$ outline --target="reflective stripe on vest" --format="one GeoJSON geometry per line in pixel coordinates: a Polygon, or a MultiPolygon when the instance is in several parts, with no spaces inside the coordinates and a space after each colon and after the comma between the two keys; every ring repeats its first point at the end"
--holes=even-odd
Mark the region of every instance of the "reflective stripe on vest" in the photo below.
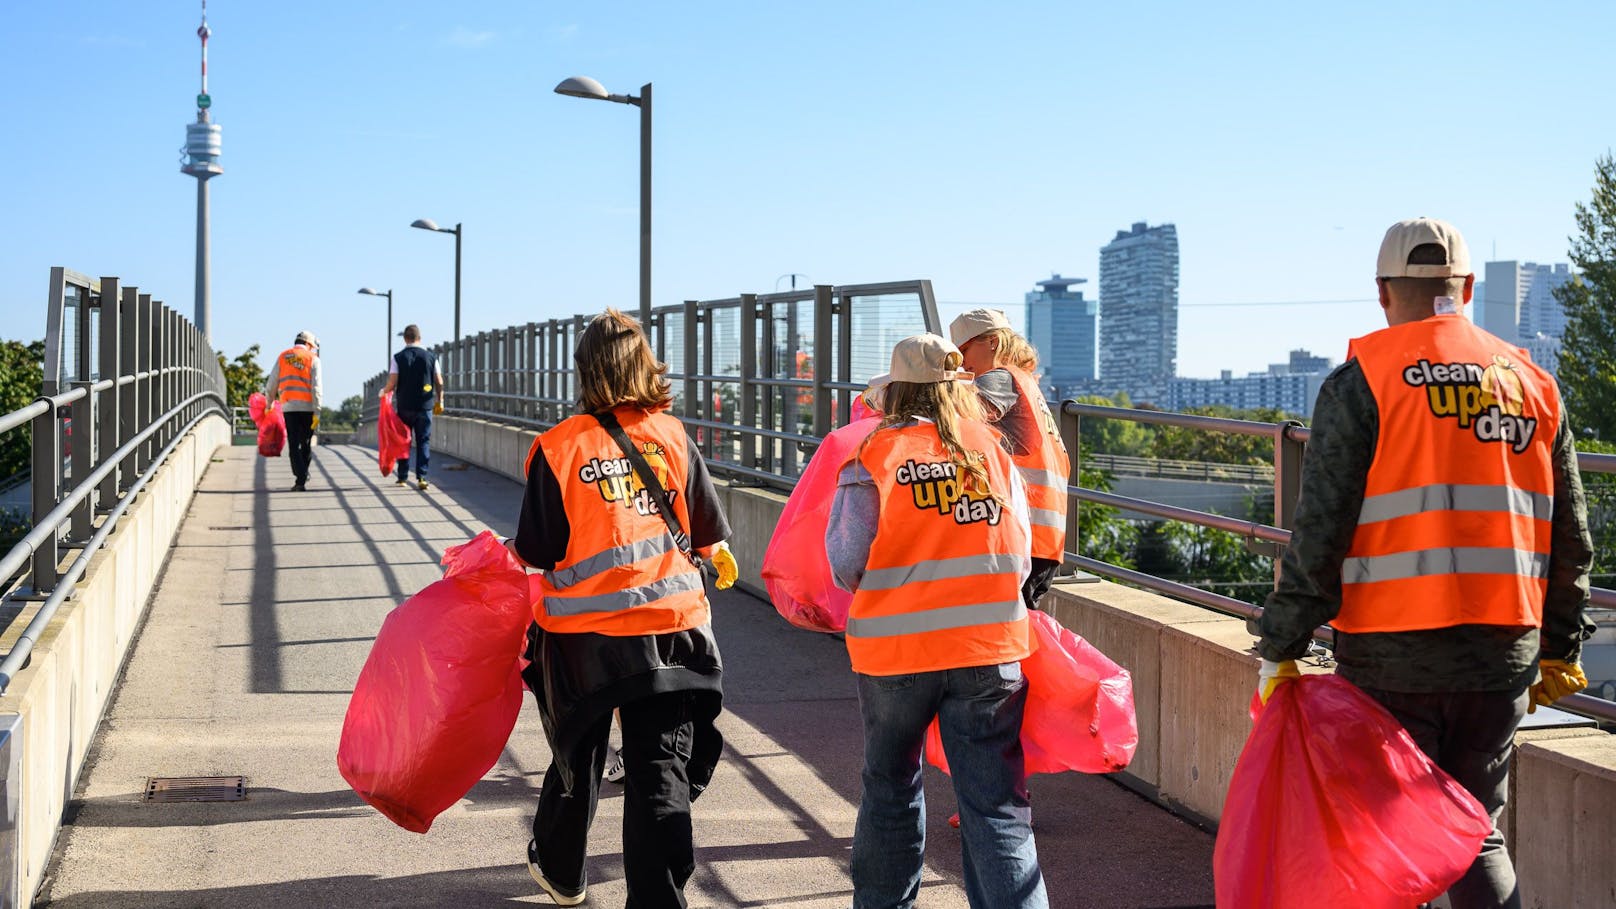
{"type": "Polygon", "coordinates": [[[1009,510],[1013,465],[995,430],[978,421],[962,421],[959,430],[962,447],[981,454],[988,481],[985,490],[950,458],[933,423],[919,423],[878,429],[866,440],[852,465],[863,468],[880,493],[880,512],[865,571],[849,610],[846,641],[854,672],[882,676],[1019,661],[1030,653],[1029,625],[1019,589],[1030,564],[1030,542],[1021,520],[1009,510]]]}
{"type": "Polygon", "coordinates": [[[1352,343],[1348,358],[1357,360],[1374,399],[1378,424],[1376,450],[1365,480],[1364,498],[1342,569],[1341,609],[1331,625],[1347,633],[1402,632],[1474,624],[1539,627],[1547,584],[1554,485],[1551,451],[1560,420],[1560,402],[1553,378],[1532,363],[1527,355],[1453,313],[1379,330],[1352,343]]]}
{"type": "MultiPolygon", "coordinates": [[[[580,414],[539,435],[529,453],[529,461],[541,449],[559,487],[569,529],[566,557],[539,577],[540,599],[533,607],[535,621],[549,632],[632,636],[689,630],[709,620],[702,575],[678,548],[640,480],[612,438],[593,416],[580,414]]],[[[649,413],[629,406],[614,411],[632,443],[639,448],[671,498],[677,522],[688,529],[690,520],[684,496],[688,474],[689,438],[681,422],[665,413],[649,413]]]]}
{"type": "Polygon", "coordinates": [[[1023,369],[1006,367],[1015,382],[1022,406],[1027,407],[1032,415],[1039,431],[1036,442],[1029,453],[1011,456],[1016,468],[1026,483],[1032,529],[1032,556],[1058,562],[1065,558],[1070,460],[1059,434],[1059,429],[1034,376],[1023,369]]]}

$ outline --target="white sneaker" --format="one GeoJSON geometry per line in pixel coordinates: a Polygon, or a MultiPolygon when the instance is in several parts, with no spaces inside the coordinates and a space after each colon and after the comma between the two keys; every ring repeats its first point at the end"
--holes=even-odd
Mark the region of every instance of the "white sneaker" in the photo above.
{"type": "Polygon", "coordinates": [[[559,906],[569,907],[579,905],[585,901],[587,894],[587,887],[583,886],[574,892],[565,891],[547,880],[539,867],[533,842],[531,840],[528,849],[528,869],[532,878],[551,898],[559,906]]]}
{"type": "Polygon", "coordinates": [[[625,776],[625,769],[621,752],[613,747],[609,752],[609,756],[603,774],[603,781],[619,784],[623,783],[625,776]]]}

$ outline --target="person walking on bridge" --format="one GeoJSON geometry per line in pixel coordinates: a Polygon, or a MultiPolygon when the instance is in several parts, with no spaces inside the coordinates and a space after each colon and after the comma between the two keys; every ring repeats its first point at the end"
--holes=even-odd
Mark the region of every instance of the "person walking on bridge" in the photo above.
{"type": "Polygon", "coordinates": [[[312,457],[312,438],[318,426],[322,397],[322,387],[317,337],[310,331],[297,333],[293,346],[280,353],[273,361],[265,382],[264,393],[269,400],[279,402],[286,422],[288,455],[294,476],[293,492],[305,491],[312,457]]]}
{"type": "MultiPolygon", "coordinates": [[[[395,410],[399,418],[411,431],[418,488],[423,491],[429,489],[428,474],[433,414],[443,414],[443,381],[436,355],[422,346],[420,328],[415,324],[408,324],[401,333],[406,346],[392,357],[387,381],[382,393],[394,393],[395,410]]],[[[395,467],[396,485],[406,486],[411,457],[398,459],[395,467]]]]}
{"type": "Polygon", "coordinates": [[[1031,828],[1020,730],[1028,691],[1019,662],[1031,653],[1028,611],[1020,591],[1028,576],[1032,549],[1026,488],[996,430],[986,424],[972,386],[959,381],[963,355],[943,337],[924,333],[898,342],[880,393],[883,420],[840,471],[825,542],[834,581],[853,595],[845,634],[863,716],[865,760],[851,862],[855,909],[905,909],[915,906],[920,890],[925,844],[922,750],[928,726],[936,716],[960,808],[966,891],[974,909],[1044,909],[1048,904],[1031,828]]]}
{"type": "Polygon", "coordinates": [[[690,806],[712,777],[723,742],[713,723],[722,708],[722,669],[699,560],[709,556],[719,570],[718,588],[733,585],[737,568],[725,542],[732,532],[704,462],[681,422],[667,412],[672,400],[669,386],[638,322],[611,308],[584,328],[575,352],[581,411],[538,437],[528,456],[526,487],[516,536],[508,545],[519,560],[543,572],[529,643],[530,665],[524,675],[538,703],[553,758],[543,781],[527,857],[530,874],[558,905],[574,906],[586,899],[586,847],[607,755],[613,708],[620,712],[625,780],[623,811],[623,865],[629,907],[685,907],[684,888],[695,867],[690,806]]]}
{"type": "Polygon", "coordinates": [[[1456,227],[1424,217],[1390,227],[1378,253],[1377,292],[1388,327],[1350,342],[1347,361],[1327,378],[1318,394],[1293,531],[1277,584],[1259,620],[1262,700],[1296,672],[1317,625],[1334,625],[1337,672],[1387,708],[1424,752],[1490,811],[1495,824],[1473,864],[1447,894],[1453,908],[1522,906],[1506,843],[1495,825],[1506,801],[1513,739],[1525,712],[1586,687],[1579,650],[1595,628],[1586,616],[1592,548],[1571,430],[1554,378],[1519,349],[1475,326],[1462,312],[1473,296],[1474,277],[1466,244],[1456,227]]]}
{"type": "Polygon", "coordinates": [[[1036,609],[1064,560],[1070,460],[1036,376],[1039,361],[1037,350],[1011,326],[1003,311],[979,307],[958,316],[950,325],[950,335],[963,356],[965,369],[975,374],[974,384],[988,422],[992,423],[1003,435],[1016,469],[1027,485],[1032,533],[1032,569],[1022,592],[1028,607],[1036,609]]]}

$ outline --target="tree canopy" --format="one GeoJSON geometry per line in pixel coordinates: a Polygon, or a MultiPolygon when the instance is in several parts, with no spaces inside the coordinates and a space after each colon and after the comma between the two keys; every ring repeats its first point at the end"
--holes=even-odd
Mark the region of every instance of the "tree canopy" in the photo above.
{"type": "MultiPolygon", "coordinates": [[[[8,340],[0,342],[0,415],[24,408],[41,394],[44,341],[28,343],[8,340]]],[[[0,437],[0,482],[28,469],[30,463],[31,431],[29,426],[24,425],[0,437]]]]}
{"type": "Polygon", "coordinates": [[[266,375],[256,358],[261,351],[260,345],[254,344],[232,361],[227,361],[223,352],[217,356],[226,378],[228,403],[232,407],[245,407],[252,393],[262,391],[266,375]]]}
{"type": "Polygon", "coordinates": [[[1567,316],[1557,375],[1572,427],[1581,436],[1616,442],[1616,160],[1608,154],[1596,162],[1595,184],[1590,202],[1575,204],[1576,234],[1570,238],[1569,257],[1581,273],[1554,291],[1567,316]]]}

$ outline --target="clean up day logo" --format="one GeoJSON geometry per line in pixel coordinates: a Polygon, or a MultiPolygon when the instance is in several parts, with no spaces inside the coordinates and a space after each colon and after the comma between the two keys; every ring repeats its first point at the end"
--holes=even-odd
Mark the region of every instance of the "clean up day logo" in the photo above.
{"type": "Polygon", "coordinates": [[[910,459],[896,471],[897,484],[910,487],[915,507],[923,511],[935,509],[940,515],[950,515],[957,524],[966,525],[984,521],[995,527],[1001,520],[1003,505],[984,490],[964,490],[958,475],[958,466],[952,461],[920,462],[910,459]]]}
{"type": "MultiPolygon", "coordinates": [[[[586,484],[594,485],[604,501],[609,503],[620,502],[626,508],[631,508],[644,517],[660,514],[660,508],[634,470],[631,461],[625,457],[603,459],[592,458],[578,469],[578,478],[586,484]]],[[[663,448],[655,442],[640,443],[641,453],[668,495],[670,503],[678,494],[678,490],[674,488],[663,448]]]]}
{"type": "Polygon", "coordinates": [[[1404,368],[1402,375],[1406,385],[1425,389],[1428,406],[1434,416],[1455,419],[1459,428],[1472,431],[1479,441],[1509,444],[1515,453],[1524,452],[1534,437],[1538,419],[1524,415],[1524,383],[1520,370],[1506,357],[1494,354],[1491,364],[1485,367],[1474,363],[1433,363],[1424,358],[1404,368]]]}

